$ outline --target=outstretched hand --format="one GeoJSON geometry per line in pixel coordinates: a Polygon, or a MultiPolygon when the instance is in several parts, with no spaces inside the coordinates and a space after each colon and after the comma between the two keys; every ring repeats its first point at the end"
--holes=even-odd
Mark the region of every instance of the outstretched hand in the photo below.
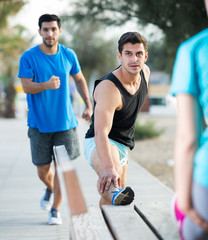
{"type": "Polygon", "coordinates": [[[103,170],[100,175],[98,183],[98,190],[101,194],[102,193],[106,190],[109,190],[111,183],[112,182],[115,188],[120,187],[121,181],[121,179],[119,175],[116,170],[112,169],[105,169],[107,170],[103,170]]]}

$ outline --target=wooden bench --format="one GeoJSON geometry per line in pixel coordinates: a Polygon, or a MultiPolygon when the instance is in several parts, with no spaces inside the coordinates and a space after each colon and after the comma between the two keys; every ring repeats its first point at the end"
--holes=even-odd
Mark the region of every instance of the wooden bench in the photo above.
{"type": "Polygon", "coordinates": [[[69,240],[86,240],[90,239],[101,240],[137,240],[135,239],[144,240],[152,240],[156,239],[163,240],[180,240],[179,235],[172,219],[171,219],[169,206],[168,206],[161,201],[156,201],[153,199],[148,201],[142,200],[136,200],[135,203],[128,206],[103,206],[101,212],[99,207],[87,207],[85,201],[74,166],[70,160],[64,146],[54,147],[54,153],[58,168],[58,172],[62,194],[68,200],[69,232],[69,240]]]}

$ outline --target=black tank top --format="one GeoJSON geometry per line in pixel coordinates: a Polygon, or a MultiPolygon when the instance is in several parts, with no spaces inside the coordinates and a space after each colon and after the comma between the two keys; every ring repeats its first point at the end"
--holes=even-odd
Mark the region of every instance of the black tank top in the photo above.
{"type": "MultiPolygon", "coordinates": [[[[106,79],[112,81],[119,90],[121,94],[123,102],[122,110],[116,110],[114,114],[113,122],[111,130],[108,136],[111,139],[127,146],[131,149],[133,149],[135,144],[134,136],[135,126],[136,119],[139,112],[145,101],[148,90],[147,85],[143,71],[141,70],[140,74],[141,76],[141,83],[139,88],[137,92],[133,95],[128,92],[121,83],[118,79],[112,72],[101,78],[95,81],[94,92],[97,85],[102,81],[106,79]]],[[[92,117],[92,122],[89,129],[86,134],[86,138],[94,137],[94,111],[92,117]]],[[[94,109],[96,104],[94,100],[94,109]]]]}

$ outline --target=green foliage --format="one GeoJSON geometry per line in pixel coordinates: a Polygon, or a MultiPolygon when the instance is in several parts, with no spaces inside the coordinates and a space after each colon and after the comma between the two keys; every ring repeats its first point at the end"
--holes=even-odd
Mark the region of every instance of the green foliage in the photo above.
{"type": "Polygon", "coordinates": [[[20,0],[1,0],[0,3],[0,37],[0,70],[1,68],[0,75],[0,85],[4,86],[5,95],[5,99],[3,100],[1,92],[0,93],[0,102],[6,106],[2,107],[0,105],[0,109],[4,109],[1,114],[5,117],[15,117],[15,108],[14,101],[16,92],[15,90],[14,83],[16,78],[19,58],[25,49],[28,48],[30,43],[32,39],[25,39],[22,35],[25,30],[25,28],[21,26],[17,26],[11,27],[8,23],[8,18],[14,15],[22,8],[26,1],[20,0]]]}
{"type": "Polygon", "coordinates": [[[180,43],[208,26],[208,22],[206,14],[203,0],[168,0],[170,1],[162,0],[119,0],[121,1],[113,0],[84,0],[76,2],[76,9],[72,16],[76,21],[89,20],[93,22],[100,22],[106,25],[115,25],[119,26],[131,20],[136,20],[139,24],[144,26],[150,24],[152,24],[160,28],[164,32],[163,50],[165,53],[165,58],[157,59],[157,62],[162,61],[165,66],[163,69],[170,73],[174,62],[176,51],[180,43]]]}
{"type": "Polygon", "coordinates": [[[0,65],[1,69],[0,76],[0,81],[6,86],[9,82],[14,81],[14,76],[17,70],[18,66],[18,61],[20,56],[26,48],[28,48],[30,43],[33,39],[26,39],[21,36],[26,29],[22,26],[18,25],[12,27],[8,25],[8,18],[13,15],[17,13],[22,7],[26,2],[18,0],[18,1],[7,0],[0,2],[0,14],[1,18],[0,25],[0,32],[1,36],[0,41],[0,65]]]}
{"type": "Polygon", "coordinates": [[[161,134],[162,134],[164,130],[159,130],[155,129],[155,127],[154,122],[150,121],[148,121],[144,124],[140,124],[138,120],[136,123],[135,130],[135,140],[143,140],[152,138],[157,137],[161,134]]]}
{"type": "Polygon", "coordinates": [[[165,46],[163,41],[159,42],[154,41],[156,42],[151,42],[147,45],[149,45],[148,56],[148,60],[147,64],[150,68],[151,69],[156,69],[157,71],[168,72],[168,73],[171,71],[169,63],[170,61],[170,59],[168,58],[172,57],[167,54],[165,46]]]}
{"type": "Polygon", "coordinates": [[[8,17],[9,17],[16,14],[23,6],[25,3],[24,1],[20,0],[1,0],[0,3],[0,20],[1,18],[0,25],[0,30],[6,27],[7,27],[8,23],[8,17]]]}

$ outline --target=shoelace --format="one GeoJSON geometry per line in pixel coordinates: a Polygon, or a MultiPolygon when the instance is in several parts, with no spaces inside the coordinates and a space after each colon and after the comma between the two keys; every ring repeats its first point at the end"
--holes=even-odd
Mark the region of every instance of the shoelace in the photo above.
{"type": "Polygon", "coordinates": [[[53,208],[51,211],[51,213],[52,217],[56,217],[57,219],[57,213],[58,213],[57,209],[53,208]]]}

